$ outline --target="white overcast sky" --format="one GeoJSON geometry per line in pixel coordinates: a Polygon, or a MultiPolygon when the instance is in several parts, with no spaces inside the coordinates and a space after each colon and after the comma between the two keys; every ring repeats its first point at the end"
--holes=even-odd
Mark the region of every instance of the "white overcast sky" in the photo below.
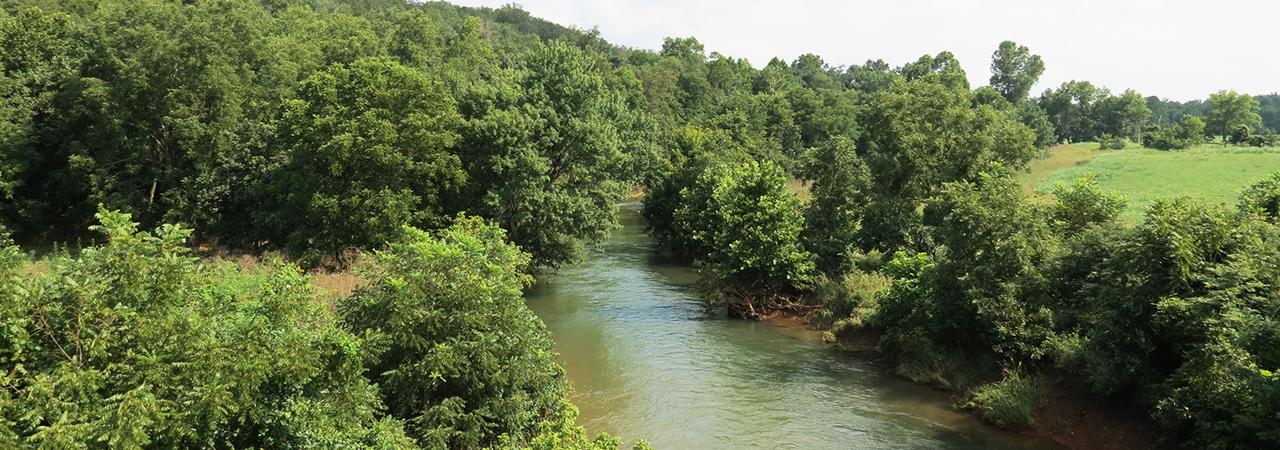
{"type": "MultiPolygon", "coordinates": [[[[1002,40],[1011,38],[1044,58],[1047,70],[1032,95],[1071,79],[1087,80],[1118,92],[1130,87],[1143,93],[1179,100],[1201,99],[1218,90],[1233,89],[1252,94],[1280,92],[1280,0],[895,0],[873,1],[797,0],[518,0],[518,4],[537,17],[585,29],[598,27],[603,37],[611,42],[637,48],[658,49],[666,36],[693,36],[703,43],[708,51],[746,58],[759,68],[775,55],[789,61],[803,53],[816,53],[831,65],[861,64],[868,59],[883,59],[894,66],[947,49],[957,55],[974,86],[987,84],[990,55],[1002,40]]],[[[499,7],[512,0],[448,0],[461,5],[499,7]]]]}

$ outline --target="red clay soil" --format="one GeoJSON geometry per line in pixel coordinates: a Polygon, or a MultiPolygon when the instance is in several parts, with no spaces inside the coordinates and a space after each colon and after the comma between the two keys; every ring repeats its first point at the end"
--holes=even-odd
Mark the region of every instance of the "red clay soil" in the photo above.
{"type": "Polygon", "coordinates": [[[1143,410],[1135,405],[1124,402],[1106,399],[1095,394],[1082,387],[1064,385],[1060,383],[1051,387],[1035,413],[1036,431],[1069,449],[1078,450],[1124,450],[1169,449],[1177,447],[1159,443],[1160,435],[1153,422],[1143,410]]]}

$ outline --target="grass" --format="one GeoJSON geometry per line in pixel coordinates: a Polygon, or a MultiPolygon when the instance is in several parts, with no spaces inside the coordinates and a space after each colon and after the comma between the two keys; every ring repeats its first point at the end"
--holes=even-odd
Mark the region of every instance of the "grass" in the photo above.
{"type": "Polygon", "coordinates": [[[365,280],[359,276],[349,271],[343,271],[341,272],[317,272],[309,273],[312,279],[313,284],[331,297],[336,301],[349,297],[365,280]]]}
{"type": "Polygon", "coordinates": [[[1087,173],[1094,173],[1102,189],[1125,195],[1129,202],[1121,219],[1128,221],[1138,221],[1147,207],[1157,199],[1169,199],[1186,196],[1201,202],[1234,205],[1241,190],[1253,182],[1280,170],[1280,148],[1225,147],[1220,144],[1207,144],[1180,151],[1159,151],[1131,146],[1123,150],[1100,151],[1096,143],[1065,145],[1050,149],[1047,156],[1032,163],[1029,171],[1019,177],[1027,193],[1043,201],[1051,200],[1049,194],[1056,183],[1067,183],[1087,173]]]}
{"type": "Polygon", "coordinates": [[[1019,174],[1018,178],[1028,195],[1034,195],[1038,184],[1045,178],[1056,172],[1080,165],[1092,159],[1101,153],[1096,143],[1089,144],[1073,144],[1061,145],[1048,149],[1045,156],[1029,163],[1029,171],[1019,174]]]}
{"type": "MultiPolygon", "coordinates": [[[[319,292],[319,299],[332,309],[336,306],[336,303],[348,297],[366,281],[349,268],[344,270],[333,270],[315,269],[306,271],[312,282],[319,292]]],[[[217,253],[205,257],[206,262],[215,264],[221,262],[230,262],[247,271],[255,271],[263,268],[267,262],[275,258],[284,258],[280,255],[272,254],[257,256],[246,254],[217,253]]]]}
{"type": "Polygon", "coordinates": [[[1017,428],[1031,425],[1034,420],[1033,416],[1036,405],[1043,397],[1041,383],[1038,379],[1013,372],[1000,381],[982,386],[974,390],[971,400],[963,406],[977,411],[982,419],[999,427],[1006,428],[1017,428]]]}

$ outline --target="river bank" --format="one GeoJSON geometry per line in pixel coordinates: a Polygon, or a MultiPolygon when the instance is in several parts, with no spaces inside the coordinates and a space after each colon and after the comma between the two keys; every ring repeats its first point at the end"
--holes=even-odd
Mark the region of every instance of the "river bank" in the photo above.
{"type": "MultiPolygon", "coordinates": [[[[1131,403],[1121,402],[1094,394],[1085,386],[1058,378],[1043,384],[1042,397],[1034,409],[1034,422],[1032,426],[1005,431],[1048,440],[1072,450],[1117,450],[1168,449],[1177,447],[1160,443],[1160,435],[1154,424],[1142,409],[1131,403]]],[[[758,315],[758,319],[784,330],[803,329],[822,336],[823,341],[844,352],[875,358],[882,358],[876,346],[883,333],[873,328],[859,328],[835,335],[826,331],[825,321],[817,319],[812,312],[796,313],[791,310],[777,310],[758,315]]],[[[977,413],[958,407],[966,393],[934,385],[929,386],[949,394],[958,411],[966,411],[977,419],[977,413]]]]}
{"type": "Polygon", "coordinates": [[[871,448],[1041,450],[1063,448],[1039,436],[997,430],[954,408],[947,393],[909,382],[888,372],[876,358],[842,352],[822,342],[821,333],[806,324],[785,319],[752,322],[730,318],[723,310],[708,308],[699,288],[699,276],[684,262],[661,249],[646,233],[634,205],[624,207],[621,217],[624,226],[580,264],[571,265],[545,277],[526,295],[528,305],[547,325],[575,394],[571,399],[582,411],[578,422],[592,432],[610,432],[626,440],[645,438],[656,448],[871,448]]]}
{"type": "MultiPolygon", "coordinates": [[[[658,448],[679,448],[694,445],[747,447],[790,440],[807,448],[840,448],[845,446],[892,447],[908,442],[918,448],[1083,449],[1152,448],[1156,436],[1131,416],[1097,406],[1092,398],[1054,389],[1037,410],[1035,428],[1006,431],[982,423],[972,414],[956,407],[960,394],[911,382],[891,372],[874,349],[880,335],[870,328],[843,334],[832,346],[810,309],[769,311],[758,320],[742,320],[705,305],[697,274],[682,261],[654,246],[634,212],[623,211],[624,226],[586,261],[548,276],[529,293],[528,304],[549,327],[576,393],[572,399],[583,412],[579,422],[593,432],[611,432],[628,439],[647,438],[658,448]]],[[[347,271],[314,273],[313,283],[338,299],[347,296],[359,280],[347,271]]],[[[255,259],[221,256],[247,267],[261,263],[255,259]]]]}

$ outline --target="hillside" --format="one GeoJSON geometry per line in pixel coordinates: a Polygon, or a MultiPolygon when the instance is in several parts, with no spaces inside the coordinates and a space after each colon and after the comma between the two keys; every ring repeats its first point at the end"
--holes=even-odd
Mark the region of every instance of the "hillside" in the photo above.
{"type": "Polygon", "coordinates": [[[1219,144],[1204,144],[1182,151],[1163,151],[1132,147],[1116,151],[1099,150],[1096,143],[1063,144],[1048,150],[1048,156],[1032,163],[1029,171],[1019,177],[1026,191],[1046,200],[1055,184],[1068,183],[1077,178],[1092,173],[1103,190],[1122,194],[1129,200],[1121,218],[1130,222],[1138,221],[1148,205],[1159,199],[1186,197],[1205,203],[1234,205],[1241,190],[1255,181],[1280,170],[1280,148],[1223,147],[1219,144]]]}

